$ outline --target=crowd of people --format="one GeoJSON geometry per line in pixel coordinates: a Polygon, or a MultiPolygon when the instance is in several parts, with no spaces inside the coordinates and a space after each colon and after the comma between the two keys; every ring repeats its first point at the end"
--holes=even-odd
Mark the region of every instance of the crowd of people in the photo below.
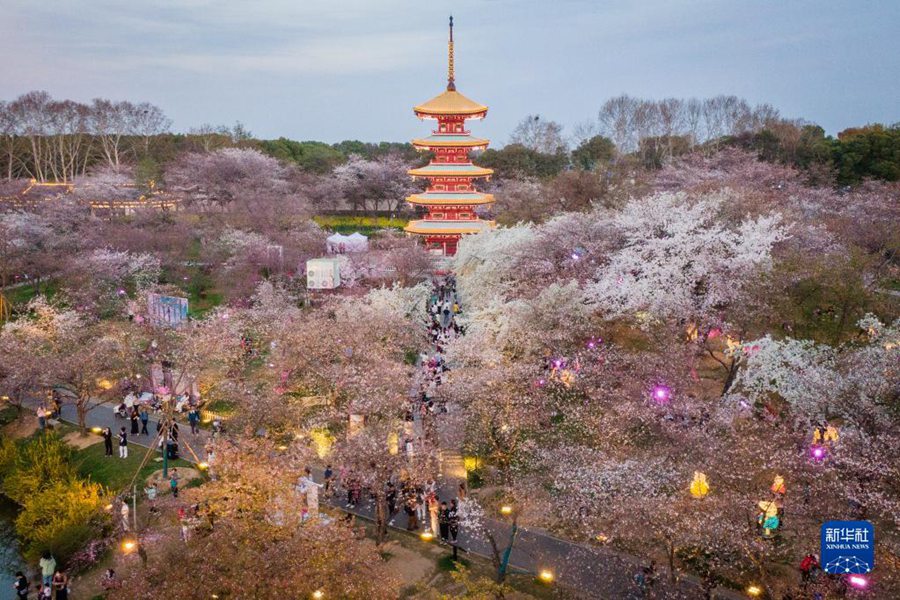
{"type": "MultiPolygon", "coordinates": [[[[404,443],[406,454],[414,454],[415,441],[423,435],[423,423],[435,415],[447,411],[448,407],[438,398],[438,387],[446,381],[449,369],[443,353],[448,342],[455,337],[463,334],[465,329],[456,321],[461,310],[454,277],[434,280],[432,290],[425,307],[429,317],[428,330],[432,344],[432,352],[422,352],[419,358],[419,368],[416,386],[411,394],[406,415],[406,437],[404,443]]],[[[406,529],[410,531],[423,530],[447,543],[456,543],[459,529],[459,502],[465,498],[466,491],[465,482],[459,484],[455,498],[440,498],[437,482],[432,479],[420,484],[405,479],[397,482],[388,481],[382,494],[386,501],[389,523],[394,524],[401,511],[406,517],[406,529]]],[[[329,497],[335,493],[335,484],[339,482],[346,496],[345,508],[352,509],[381,495],[363,487],[361,481],[343,468],[337,475],[329,464],[324,472],[324,494],[329,497]]]]}

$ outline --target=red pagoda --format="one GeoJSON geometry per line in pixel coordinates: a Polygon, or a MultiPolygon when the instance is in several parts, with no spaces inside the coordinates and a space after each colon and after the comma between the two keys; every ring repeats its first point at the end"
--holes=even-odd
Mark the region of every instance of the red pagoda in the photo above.
{"type": "Polygon", "coordinates": [[[494,202],[493,195],[479,192],[474,188],[474,179],[489,178],[493,171],[473,164],[469,156],[470,151],[487,148],[489,141],[471,136],[465,125],[466,119],[484,119],[488,107],[471,100],[456,90],[454,71],[453,20],[451,16],[448,50],[448,81],[446,91],[413,109],[419,119],[432,119],[437,121],[438,127],[429,137],[411,141],[419,151],[430,151],[435,155],[428,165],[407,171],[410,176],[429,179],[429,185],[425,192],[409,196],[406,200],[414,205],[424,206],[428,212],[424,219],[411,221],[405,228],[406,232],[423,236],[428,249],[434,253],[448,256],[456,253],[458,241],[462,235],[489,231],[496,223],[478,218],[475,212],[476,207],[494,202]]]}

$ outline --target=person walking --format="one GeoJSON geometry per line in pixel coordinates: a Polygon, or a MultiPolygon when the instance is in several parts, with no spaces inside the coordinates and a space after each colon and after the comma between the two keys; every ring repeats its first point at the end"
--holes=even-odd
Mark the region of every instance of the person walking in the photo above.
{"type": "Polygon", "coordinates": [[[39,429],[42,433],[45,429],[48,412],[42,403],[38,408],[36,414],[38,421],[39,429]]]}
{"type": "Polygon", "coordinates": [[[140,412],[139,416],[141,424],[141,429],[140,434],[149,436],[148,426],[149,420],[149,415],[147,410],[145,406],[142,406],[140,412]]]}
{"type": "Polygon", "coordinates": [[[440,538],[442,542],[449,542],[450,511],[446,502],[441,502],[438,520],[439,524],[440,538]]]}
{"type": "Polygon", "coordinates": [[[113,456],[113,445],[112,440],[113,436],[111,428],[107,427],[103,429],[102,434],[104,442],[105,456],[109,457],[113,456]]]}
{"type": "Polygon", "coordinates": [[[136,407],[132,407],[131,411],[129,416],[131,425],[131,435],[138,435],[139,431],[139,415],[138,411],[136,407]]]}
{"type": "Polygon", "coordinates": [[[170,487],[174,498],[178,498],[178,483],[179,479],[177,471],[177,468],[173,470],[170,479],[170,487]]]}
{"type": "Polygon", "coordinates": [[[69,580],[67,575],[60,570],[57,570],[52,579],[52,587],[55,592],[55,600],[68,600],[68,593],[69,591],[68,586],[69,580]]]}
{"type": "Polygon", "coordinates": [[[459,530],[459,526],[458,503],[456,499],[452,499],[448,514],[448,521],[450,538],[452,543],[456,543],[459,530]]]}
{"type": "Polygon", "coordinates": [[[329,463],[324,470],[324,493],[326,497],[330,497],[332,493],[332,488],[333,484],[334,474],[332,467],[329,463]]]}
{"type": "Polygon", "coordinates": [[[50,551],[44,551],[39,561],[39,565],[41,569],[42,581],[43,585],[49,585],[56,569],[56,562],[50,551]]]}
{"type": "Polygon", "coordinates": [[[200,416],[198,408],[192,408],[188,414],[188,418],[192,434],[195,435],[199,433],[199,426],[200,416]]]}
{"type": "Polygon", "coordinates": [[[17,571],[15,574],[15,580],[13,586],[16,593],[16,597],[19,599],[25,599],[28,597],[29,589],[29,584],[27,579],[22,571],[17,571]]]}
{"type": "Polygon", "coordinates": [[[428,502],[428,507],[430,522],[430,528],[433,534],[437,534],[439,530],[439,513],[440,511],[438,498],[434,494],[430,494],[428,502]]]}
{"type": "Polygon", "coordinates": [[[118,435],[119,455],[120,458],[125,459],[128,457],[128,448],[127,435],[125,427],[123,426],[120,431],[118,435]]]}
{"type": "Polygon", "coordinates": [[[122,527],[125,532],[130,531],[130,508],[128,504],[127,498],[122,498],[122,505],[120,511],[120,515],[122,527]]]}

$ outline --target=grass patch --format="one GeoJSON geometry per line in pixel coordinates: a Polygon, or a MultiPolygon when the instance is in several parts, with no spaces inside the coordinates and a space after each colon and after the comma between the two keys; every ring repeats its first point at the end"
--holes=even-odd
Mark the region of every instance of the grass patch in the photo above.
{"type": "Polygon", "coordinates": [[[471,561],[463,558],[453,559],[452,555],[444,555],[438,559],[437,564],[440,571],[448,572],[457,570],[459,565],[471,569],[471,561]]]}
{"type": "Polygon", "coordinates": [[[13,406],[4,406],[0,411],[0,426],[3,426],[15,421],[18,416],[19,412],[17,408],[13,406]]]}
{"type": "MultiPolygon", "coordinates": [[[[38,291],[34,284],[30,284],[17,287],[9,288],[4,291],[4,295],[13,307],[18,307],[28,303],[33,298],[38,295],[38,291]]],[[[59,288],[58,284],[52,280],[41,282],[40,292],[49,299],[53,297],[57,292],[59,288]]]]}
{"type": "MultiPolygon", "coordinates": [[[[148,449],[133,444],[129,446],[129,455],[127,459],[119,459],[117,447],[113,457],[105,457],[103,444],[94,444],[75,453],[75,463],[80,474],[117,492],[123,489],[130,484],[148,449]]],[[[141,487],[149,475],[162,468],[162,463],[153,460],[161,454],[154,451],[140,471],[135,483],[141,487]]],[[[193,464],[180,458],[179,460],[169,461],[169,468],[177,467],[193,468],[193,464]]]]}
{"type": "Polygon", "coordinates": [[[317,224],[324,228],[339,233],[346,234],[357,232],[367,235],[382,229],[396,229],[401,230],[408,224],[408,219],[398,218],[363,216],[329,215],[317,215],[312,218],[317,224]]]}

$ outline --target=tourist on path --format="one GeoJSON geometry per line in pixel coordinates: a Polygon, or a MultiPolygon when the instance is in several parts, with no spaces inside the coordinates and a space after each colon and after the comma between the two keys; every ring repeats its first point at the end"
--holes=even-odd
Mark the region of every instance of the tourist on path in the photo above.
{"type": "Polygon", "coordinates": [[[458,503],[456,499],[452,499],[448,515],[450,539],[454,544],[456,543],[459,530],[459,524],[458,503]]]}
{"type": "Polygon", "coordinates": [[[104,440],[105,456],[113,456],[113,446],[112,441],[113,435],[110,428],[108,427],[103,429],[102,435],[104,440]]]}
{"type": "Polygon", "coordinates": [[[14,574],[16,578],[13,586],[16,592],[17,598],[23,599],[27,598],[29,591],[29,585],[27,579],[22,571],[18,571],[14,574]]]}
{"type": "Polygon", "coordinates": [[[199,410],[193,407],[188,414],[188,418],[191,429],[191,433],[195,435],[199,433],[199,425],[200,417],[199,410]]]}
{"type": "Polygon", "coordinates": [[[55,592],[55,600],[68,600],[68,576],[60,570],[57,570],[52,580],[52,586],[55,592]]]}
{"type": "Polygon", "coordinates": [[[149,435],[148,426],[149,419],[149,415],[146,407],[142,407],[140,413],[141,429],[140,433],[143,435],[149,435]]]}
{"type": "Polygon", "coordinates": [[[45,429],[48,412],[42,403],[37,410],[37,416],[39,427],[39,429],[42,433],[45,429]]]}
{"type": "Polygon", "coordinates": [[[170,479],[170,487],[174,498],[178,498],[178,485],[179,477],[177,471],[177,469],[173,469],[170,479]]]}
{"type": "Polygon", "coordinates": [[[127,435],[125,427],[123,426],[120,431],[118,435],[119,453],[119,458],[126,459],[128,456],[127,435]]]}
{"type": "Polygon", "coordinates": [[[45,551],[42,556],[39,562],[39,565],[41,569],[42,581],[45,585],[49,585],[56,569],[56,562],[52,555],[49,551],[45,551]]]}
{"type": "Polygon", "coordinates": [[[439,528],[441,541],[445,542],[449,542],[450,520],[450,511],[446,502],[442,502],[440,506],[439,517],[439,528]]]}
{"type": "Polygon", "coordinates": [[[132,435],[139,435],[139,415],[138,411],[136,407],[132,407],[130,414],[131,432],[132,435]]]}

